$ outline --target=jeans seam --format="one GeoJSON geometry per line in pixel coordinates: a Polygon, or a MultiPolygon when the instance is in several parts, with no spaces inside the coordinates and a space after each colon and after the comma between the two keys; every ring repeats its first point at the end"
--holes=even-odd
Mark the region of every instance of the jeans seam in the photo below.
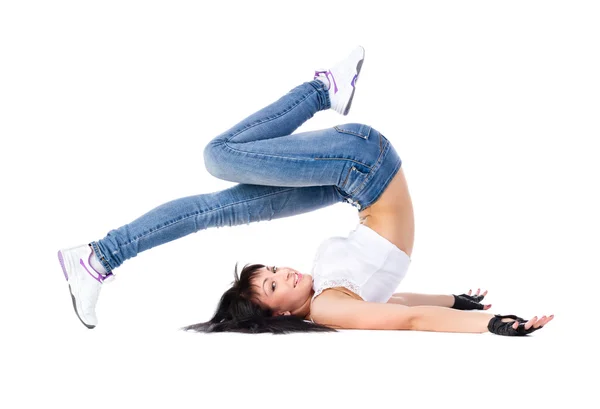
{"type": "Polygon", "coordinates": [[[322,93],[318,93],[318,95],[322,97],[324,100],[322,106],[323,104],[322,109],[327,109],[331,108],[331,102],[330,98],[329,93],[324,87],[325,86],[323,82],[319,80],[315,79],[314,80],[307,83],[317,90],[317,92],[322,91],[324,92],[322,93]]]}
{"type": "Polygon", "coordinates": [[[341,185],[340,188],[343,189],[346,184],[349,177],[352,172],[352,170],[355,168],[353,167],[352,167],[349,172],[348,172],[344,181],[341,185]]]}
{"type": "Polygon", "coordinates": [[[297,160],[335,160],[350,161],[361,165],[369,169],[373,168],[366,164],[356,160],[348,158],[328,158],[308,157],[302,158],[304,157],[291,157],[283,156],[267,153],[262,153],[243,150],[234,148],[227,142],[222,142],[222,144],[233,151],[251,155],[255,155],[269,157],[286,159],[297,160]]]}
{"type": "Polygon", "coordinates": [[[348,158],[313,158],[316,160],[342,160],[354,162],[359,164],[369,169],[370,169],[373,167],[366,164],[356,160],[348,158]]]}
{"type": "MultiPolygon", "coordinates": [[[[259,120],[259,121],[244,128],[236,131],[225,139],[225,143],[229,142],[236,136],[247,130],[259,125],[272,121],[286,114],[295,108],[300,105],[301,102],[305,101],[308,97],[317,92],[317,91],[314,87],[310,92],[302,96],[301,99],[295,101],[295,103],[291,105],[282,111],[278,113],[274,114],[274,116],[265,118],[264,120],[259,120]]],[[[273,138],[262,139],[264,140],[273,139],[273,138]]],[[[282,135],[282,137],[287,135],[282,135]]]]}
{"type": "Polygon", "coordinates": [[[285,190],[280,190],[280,191],[259,196],[229,204],[225,206],[211,209],[204,211],[200,211],[189,214],[179,219],[171,220],[165,225],[158,228],[154,230],[148,231],[136,237],[132,240],[122,244],[119,246],[126,246],[138,241],[143,238],[149,234],[157,232],[165,228],[170,227],[174,224],[192,217],[198,216],[200,214],[205,214],[220,210],[225,209],[229,207],[243,203],[253,200],[259,199],[285,192],[295,189],[296,188],[290,188],[285,190]]]}
{"type": "Polygon", "coordinates": [[[226,142],[222,142],[224,146],[231,150],[249,155],[253,155],[264,156],[268,157],[279,158],[295,160],[313,160],[313,158],[309,157],[304,158],[280,156],[278,155],[264,153],[260,153],[248,151],[237,149],[231,146],[226,142]]]}
{"type": "Polygon", "coordinates": [[[371,174],[379,169],[382,162],[382,160],[384,156],[384,152],[382,150],[376,162],[371,170],[367,175],[364,180],[362,184],[353,191],[348,194],[352,195],[354,194],[365,185],[370,178],[371,174]]]}
{"type": "Polygon", "coordinates": [[[101,263],[107,272],[108,273],[112,272],[112,268],[103,254],[98,245],[96,242],[92,242],[88,244],[91,245],[94,252],[98,259],[101,263]]]}
{"type": "Polygon", "coordinates": [[[369,129],[369,133],[365,136],[362,135],[362,134],[349,130],[338,128],[340,127],[336,125],[334,128],[337,131],[341,133],[345,133],[354,135],[360,137],[361,139],[368,140],[371,130],[370,126],[369,129]]]}

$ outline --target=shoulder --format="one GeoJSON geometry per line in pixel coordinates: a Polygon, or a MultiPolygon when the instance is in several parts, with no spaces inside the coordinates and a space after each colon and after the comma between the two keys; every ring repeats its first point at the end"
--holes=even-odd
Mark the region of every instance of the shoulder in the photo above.
{"type": "Polygon", "coordinates": [[[346,300],[353,300],[359,302],[365,302],[358,298],[358,299],[351,296],[352,293],[344,291],[345,289],[337,287],[335,288],[329,288],[325,290],[312,300],[310,312],[310,315],[313,322],[338,328],[340,328],[340,326],[331,321],[333,311],[334,313],[336,309],[340,307],[340,301],[342,306],[346,300]]]}
{"type": "Polygon", "coordinates": [[[328,289],[312,301],[310,316],[313,322],[335,328],[346,329],[411,329],[413,315],[411,307],[398,304],[379,303],[369,302],[354,298],[347,294],[333,289],[328,289]]]}

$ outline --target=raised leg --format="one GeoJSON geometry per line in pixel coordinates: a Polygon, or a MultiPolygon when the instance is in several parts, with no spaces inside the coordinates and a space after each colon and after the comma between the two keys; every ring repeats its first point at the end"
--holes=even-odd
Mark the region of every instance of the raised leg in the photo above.
{"type": "Polygon", "coordinates": [[[386,138],[371,126],[358,123],[349,123],[325,129],[294,134],[283,134],[292,131],[319,110],[324,108],[321,101],[326,100],[322,82],[315,80],[298,86],[278,100],[247,118],[209,142],[204,151],[205,166],[212,175],[221,179],[238,183],[288,187],[299,187],[331,185],[336,187],[344,198],[361,209],[371,205],[394,174],[399,170],[401,163],[399,156],[386,138]]]}
{"type": "Polygon", "coordinates": [[[255,185],[240,184],[228,189],[217,192],[186,197],[169,202],[155,208],[132,222],[117,229],[111,230],[102,240],[90,243],[106,269],[110,271],[141,252],[198,231],[214,227],[232,226],[287,217],[312,211],[340,202],[344,199],[333,186],[321,186],[298,188],[275,187],[255,185]]]}

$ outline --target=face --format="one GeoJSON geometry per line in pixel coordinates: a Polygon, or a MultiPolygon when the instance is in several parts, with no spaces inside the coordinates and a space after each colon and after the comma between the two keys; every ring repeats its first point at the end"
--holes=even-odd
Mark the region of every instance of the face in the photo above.
{"type": "Polygon", "coordinates": [[[270,266],[262,268],[254,278],[253,284],[258,287],[258,301],[265,306],[273,310],[275,315],[286,314],[299,315],[304,306],[304,309],[312,296],[312,276],[299,273],[298,271],[288,267],[270,266]]]}

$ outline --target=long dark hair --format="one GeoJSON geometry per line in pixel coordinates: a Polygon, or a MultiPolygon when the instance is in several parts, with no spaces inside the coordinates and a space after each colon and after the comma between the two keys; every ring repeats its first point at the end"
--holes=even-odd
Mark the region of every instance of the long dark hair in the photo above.
{"type": "Polygon", "coordinates": [[[209,321],[180,328],[185,331],[210,332],[272,333],[277,334],[282,334],[294,332],[335,331],[335,329],[308,321],[296,316],[290,315],[273,316],[273,311],[262,307],[254,300],[257,295],[257,291],[251,283],[252,280],[265,265],[259,264],[246,264],[238,277],[237,269],[238,263],[235,264],[234,279],[231,287],[222,295],[214,315],[209,321]]]}

